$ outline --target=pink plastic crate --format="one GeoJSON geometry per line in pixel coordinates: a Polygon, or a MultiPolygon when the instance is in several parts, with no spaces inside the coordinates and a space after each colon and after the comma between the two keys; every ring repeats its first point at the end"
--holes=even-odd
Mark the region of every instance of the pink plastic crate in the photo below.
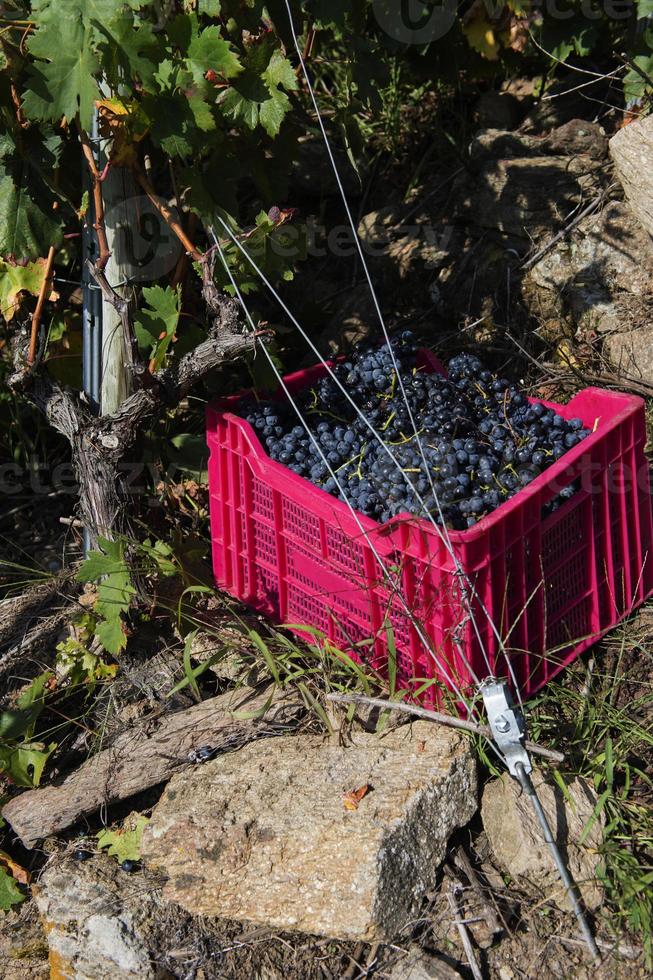
{"type": "MultiPolygon", "coordinates": [[[[593,434],[470,530],[448,532],[457,556],[477,595],[471,604],[481,640],[472,626],[453,560],[430,522],[404,514],[383,525],[359,514],[364,534],[346,505],[270,458],[250,425],[234,413],[240,394],[208,408],[207,427],[213,566],[217,586],[280,623],[304,624],[322,631],[341,648],[382,672],[388,660],[388,624],[397,650],[397,683],[411,689],[430,678],[448,687],[447,676],[465,691],[489,674],[481,641],[495,676],[507,676],[507,654],[523,698],[529,696],[653,593],[653,534],[648,466],[644,455],[645,433],[644,403],[640,398],[589,387],[565,405],[545,403],[566,418],[580,417],[593,434]],[[552,514],[545,507],[571,483],[578,483],[578,491],[552,514]],[[491,615],[501,639],[497,638],[482,607],[491,615]],[[385,564],[382,572],[370,542],[385,564]],[[399,589],[409,610],[396,596],[399,589]]],[[[286,383],[292,393],[315,383],[326,372],[322,365],[287,376],[286,383]]],[[[426,691],[427,700],[439,700],[438,683],[426,691]]],[[[425,352],[430,369],[442,370],[438,362],[425,352]]]]}

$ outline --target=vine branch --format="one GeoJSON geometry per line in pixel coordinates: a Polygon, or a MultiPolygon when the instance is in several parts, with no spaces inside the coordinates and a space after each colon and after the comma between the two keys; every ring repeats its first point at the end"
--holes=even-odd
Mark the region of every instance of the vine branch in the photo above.
{"type": "Polygon", "coordinates": [[[39,332],[43,309],[46,298],[50,293],[54,260],[56,252],[56,248],[52,245],[48,252],[44,274],[44,278],[39,293],[35,310],[32,316],[30,341],[27,361],[29,365],[33,365],[36,359],[39,332]]]}
{"type": "Polygon", "coordinates": [[[103,176],[98,169],[88,135],[83,129],[80,137],[83,152],[91,178],[95,213],[95,220],[93,226],[97,236],[99,251],[99,255],[94,268],[101,272],[105,269],[111,254],[108,244],[105,222],[104,199],[103,201],[102,184],[103,176]]]}
{"type": "Polygon", "coordinates": [[[138,167],[134,167],[134,173],[137,181],[159,214],[182,244],[187,254],[196,262],[201,262],[203,257],[201,252],[197,249],[184,230],[181,224],[172,211],[156,193],[146,174],[138,167]]]}

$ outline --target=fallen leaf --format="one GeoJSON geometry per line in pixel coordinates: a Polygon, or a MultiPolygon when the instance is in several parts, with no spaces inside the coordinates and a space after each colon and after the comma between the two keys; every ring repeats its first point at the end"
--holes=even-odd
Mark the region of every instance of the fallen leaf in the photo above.
{"type": "Polygon", "coordinates": [[[371,788],[369,784],[365,784],[356,790],[351,791],[345,794],[343,800],[343,805],[346,810],[351,811],[357,810],[362,799],[370,792],[371,788]]]}
{"type": "Polygon", "coordinates": [[[28,885],[31,880],[31,876],[29,872],[17,863],[4,851],[0,851],[0,863],[17,882],[24,885],[28,885]]]}
{"type": "Polygon", "coordinates": [[[97,835],[97,844],[99,848],[107,848],[107,853],[115,858],[120,862],[127,860],[138,861],[140,857],[140,850],[142,833],[150,818],[138,813],[133,813],[124,819],[122,827],[114,830],[105,829],[97,835]]]}

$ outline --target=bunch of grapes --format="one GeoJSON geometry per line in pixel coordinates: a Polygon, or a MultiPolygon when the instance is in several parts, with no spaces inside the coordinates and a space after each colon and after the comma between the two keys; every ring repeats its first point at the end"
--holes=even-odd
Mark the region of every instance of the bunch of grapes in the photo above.
{"type": "MultiPolygon", "coordinates": [[[[402,513],[431,517],[453,529],[468,529],[511,497],[589,434],[580,419],[566,420],[540,403],[531,404],[515,384],[488,371],[477,357],[464,353],[449,360],[447,377],[422,369],[413,335],[406,331],[391,341],[393,347],[359,347],[333,370],[369,424],[363,420],[332,378],[325,375],[314,388],[301,392],[295,400],[311,431],[302,426],[291,405],[281,401],[247,402],[242,411],[273,459],[368,516],[382,523],[402,513]],[[380,435],[383,445],[371,434],[370,425],[380,435]]],[[[560,501],[574,492],[572,486],[562,491],[560,501]]]]}

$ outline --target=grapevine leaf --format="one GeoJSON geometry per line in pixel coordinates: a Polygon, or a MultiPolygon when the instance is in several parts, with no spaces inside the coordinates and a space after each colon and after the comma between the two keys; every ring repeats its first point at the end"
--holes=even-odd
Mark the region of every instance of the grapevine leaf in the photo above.
{"type": "Polygon", "coordinates": [[[62,9],[57,5],[58,16],[45,18],[29,43],[29,51],[37,60],[30,66],[28,87],[23,100],[23,108],[29,119],[45,121],[58,121],[64,116],[72,121],[79,111],[81,125],[86,129],[90,128],[95,98],[98,98],[98,86],[94,76],[100,71],[100,64],[92,46],[91,32],[84,22],[79,6],[75,3],[71,9],[62,9]]]}
{"type": "Polygon", "coordinates": [[[125,648],[127,641],[126,633],[123,628],[123,622],[121,617],[106,619],[98,623],[96,630],[97,637],[102,646],[106,651],[114,656],[118,654],[125,648]]]}
{"type": "Polygon", "coordinates": [[[161,61],[155,74],[155,79],[161,90],[166,91],[173,91],[176,85],[177,71],[177,67],[173,61],[169,59],[165,59],[161,61]]]}
{"type": "Polygon", "coordinates": [[[26,896],[20,889],[16,881],[4,867],[0,866],[0,910],[6,911],[25,900],[26,896]]]}
{"type": "Polygon", "coordinates": [[[25,787],[35,787],[39,785],[48,759],[57,747],[56,743],[50,743],[47,747],[42,743],[29,743],[11,747],[5,746],[0,748],[0,771],[4,771],[9,778],[17,785],[25,787]]]}
{"type": "Polygon", "coordinates": [[[3,133],[0,133],[0,160],[14,153],[16,149],[16,147],[13,137],[7,132],[3,133]]]}
{"type": "Polygon", "coordinates": [[[276,50],[269,56],[269,45],[253,45],[248,53],[246,70],[232,84],[219,101],[222,112],[227,116],[253,130],[260,124],[271,137],[275,137],[279,132],[283,120],[290,108],[290,100],[280,86],[292,91],[297,88],[297,81],[290,62],[276,50]]]}
{"type": "MultiPolygon", "coordinates": [[[[20,304],[22,293],[28,293],[37,297],[44,283],[46,259],[38,259],[37,261],[23,266],[14,265],[0,260],[0,314],[6,321],[10,321],[14,316],[20,304]]],[[[50,285],[45,299],[55,299],[59,297],[50,285]]]]}
{"type": "Polygon", "coordinates": [[[104,576],[121,571],[124,566],[123,552],[118,542],[100,538],[99,543],[101,551],[92,551],[80,567],[76,577],[78,582],[97,582],[104,576]]]}
{"type": "Polygon", "coordinates": [[[290,109],[290,100],[286,94],[277,89],[260,107],[259,118],[261,124],[270,137],[275,137],[280,131],[283,120],[290,109]]]}
{"type": "Polygon", "coordinates": [[[275,88],[281,86],[289,91],[295,91],[298,87],[297,77],[289,60],[282,55],[279,51],[274,51],[268,65],[263,74],[263,77],[271,91],[275,88]]]}
{"type": "Polygon", "coordinates": [[[242,71],[242,67],[235,52],[231,50],[229,42],[223,39],[219,27],[211,26],[192,38],[189,46],[187,62],[195,84],[199,86],[204,83],[204,77],[207,71],[211,70],[225,78],[233,78],[242,71]]]}
{"type": "Polygon", "coordinates": [[[141,310],[135,320],[134,327],[137,340],[141,352],[153,360],[153,367],[155,372],[162,366],[178,325],[180,310],[180,300],[178,291],[168,287],[155,286],[143,289],[143,297],[147,306],[141,310]]]}
{"type": "Polygon", "coordinates": [[[194,100],[192,105],[184,95],[179,92],[170,96],[146,97],[143,101],[143,110],[152,121],[151,135],[153,139],[169,156],[184,159],[192,155],[195,145],[204,143],[206,138],[202,136],[202,131],[198,131],[198,125],[193,109],[197,112],[204,127],[209,127],[209,118],[194,100]]]}
{"type": "Polygon", "coordinates": [[[196,124],[197,128],[203,132],[209,132],[215,129],[216,124],[210,106],[199,96],[193,96],[188,100],[190,109],[196,124]]]}
{"type": "Polygon", "coordinates": [[[102,618],[96,628],[96,634],[106,651],[116,656],[125,647],[127,639],[123,626],[123,614],[127,613],[135,592],[130,580],[130,571],[124,556],[124,545],[120,540],[112,541],[100,538],[99,543],[101,551],[92,552],[78,571],[78,581],[99,581],[98,594],[95,604],[95,611],[102,618]]]}
{"type": "Polygon", "coordinates": [[[120,862],[127,860],[134,861],[140,860],[142,834],[150,819],[140,814],[132,814],[126,818],[122,827],[115,830],[105,829],[98,834],[97,841],[98,848],[107,850],[107,854],[114,857],[120,862]]]}
{"type": "Polygon", "coordinates": [[[0,255],[14,257],[18,260],[33,259],[44,254],[51,245],[59,245],[62,239],[61,226],[44,197],[43,189],[38,180],[34,180],[33,170],[28,163],[18,159],[12,165],[0,164],[0,255]]]}
{"type": "Polygon", "coordinates": [[[267,93],[259,77],[247,73],[240,78],[222,97],[219,104],[224,114],[236,123],[241,123],[252,131],[256,128],[259,118],[259,105],[266,97],[267,93]]]}
{"type": "MultiPolygon", "coordinates": [[[[642,77],[637,71],[631,68],[624,78],[624,95],[626,103],[628,107],[638,104],[648,91],[649,93],[653,87],[653,82],[647,85],[646,81],[642,77]]],[[[638,55],[633,60],[644,73],[653,79],[653,55],[638,55]]]]}
{"type": "Polygon", "coordinates": [[[156,91],[155,76],[159,58],[159,43],[149,24],[145,22],[136,28],[131,13],[125,10],[116,13],[115,0],[86,0],[86,12],[94,29],[94,40],[102,56],[102,66],[105,74],[115,87],[119,86],[122,79],[137,77],[141,83],[141,87],[150,92],[156,91]]]}
{"type": "Polygon", "coordinates": [[[466,37],[470,47],[488,60],[493,61],[498,60],[500,47],[494,29],[485,16],[481,14],[463,24],[461,28],[462,32],[466,37]]]}

